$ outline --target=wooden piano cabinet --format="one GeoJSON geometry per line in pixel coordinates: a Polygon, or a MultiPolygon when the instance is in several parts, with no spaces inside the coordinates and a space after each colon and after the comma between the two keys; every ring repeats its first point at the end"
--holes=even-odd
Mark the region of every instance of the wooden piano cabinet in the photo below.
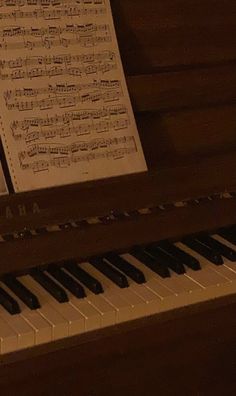
{"type": "Polygon", "coordinates": [[[59,342],[51,347],[47,345],[35,348],[34,352],[27,351],[3,357],[0,372],[0,382],[1,394],[6,394],[10,396],[41,396],[54,394],[58,396],[113,396],[147,395],[151,396],[162,395],[181,395],[185,396],[212,395],[235,395],[236,385],[236,340],[235,336],[236,324],[236,297],[220,301],[217,305],[209,304],[200,305],[190,309],[184,309],[144,320],[111,328],[72,339],[59,342]]]}
{"type": "MultiPolygon", "coordinates": [[[[227,192],[236,192],[236,0],[111,0],[120,49],[132,102],[148,167],[148,172],[111,179],[0,197],[0,235],[9,234],[17,235],[16,240],[0,244],[0,274],[8,272],[23,272],[31,267],[74,257],[84,258],[111,250],[121,251],[134,244],[143,244],[165,238],[175,239],[187,234],[214,229],[236,223],[236,199],[213,199],[194,206],[194,200],[227,192]],[[109,216],[115,212],[133,211],[165,204],[168,210],[119,221],[82,228],[78,227],[25,239],[24,232],[38,228],[64,224],[96,216],[109,216]],[[188,200],[191,204],[182,208],[173,208],[173,202],[188,200]]],[[[134,396],[181,396],[236,395],[236,293],[229,297],[151,317],[0,357],[0,395],[19,396],[134,396]]]]}

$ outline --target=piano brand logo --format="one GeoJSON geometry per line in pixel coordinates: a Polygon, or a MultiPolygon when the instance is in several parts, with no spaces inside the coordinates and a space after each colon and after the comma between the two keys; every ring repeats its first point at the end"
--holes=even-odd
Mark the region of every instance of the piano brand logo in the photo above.
{"type": "Polygon", "coordinates": [[[34,203],[30,205],[20,204],[14,207],[8,206],[5,207],[5,215],[6,219],[12,219],[12,218],[20,216],[21,217],[31,214],[38,214],[40,213],[40,209],[38,204],[35,201],[34,203]]]}

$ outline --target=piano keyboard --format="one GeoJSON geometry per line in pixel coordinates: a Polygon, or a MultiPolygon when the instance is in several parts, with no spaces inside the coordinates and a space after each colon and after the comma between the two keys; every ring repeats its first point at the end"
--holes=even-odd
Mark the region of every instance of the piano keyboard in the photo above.
{"type": "Polygon", "coordinates": [[[184,239],[174,244],[164,241],[144,247],[135,247],[129,251],[119,256],[114,253],[110,253],[102,257],[93,258],[88,262],[78,264],[72,260],[62,263],[49,265],[46,270],[35,269],[26,274],[16,278],[10,274],[3,276],[0,281],[0,353],[4,354],[46,343],[140,318],[236,293],[236,230],[234,226],[220,231],[213,235],[201,235],[184,239]]]}

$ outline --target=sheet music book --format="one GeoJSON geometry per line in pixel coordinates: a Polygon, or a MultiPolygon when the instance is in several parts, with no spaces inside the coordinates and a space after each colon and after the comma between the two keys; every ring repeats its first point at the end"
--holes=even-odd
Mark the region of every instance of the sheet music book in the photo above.
{"type": "Polygon", "coordinates": [[[116,37],[109,0],[0,0],[0,124],[1,136],[15,192],[31,190],[144,171],[146,170],[146,165],[127,89],[116,37]]]}

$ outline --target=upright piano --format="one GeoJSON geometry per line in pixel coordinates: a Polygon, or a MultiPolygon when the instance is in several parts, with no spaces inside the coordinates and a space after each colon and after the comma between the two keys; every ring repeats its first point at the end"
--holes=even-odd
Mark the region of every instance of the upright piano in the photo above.
{"type": "Polygon", "coordinates": [[[2,395],[98,396],[111,395],[234,395],[236,390],[236,226],[236,58],[236,2],[232,0],[124,0],[111,0],[120,49],[137,122],[149,170],[141,174],[0,197],[0,301],[0,387],[2,395]]]}

